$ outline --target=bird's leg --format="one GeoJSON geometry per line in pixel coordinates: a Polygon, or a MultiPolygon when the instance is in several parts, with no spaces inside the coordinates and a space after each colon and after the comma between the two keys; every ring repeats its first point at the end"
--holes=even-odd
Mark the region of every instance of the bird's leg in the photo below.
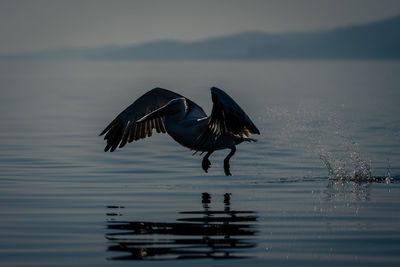
{"type": "Polygon", "coordinates": [[[204,157],[202,161],[202,166],[203,170],[207,173],[209,168],[210,168],[211,163],[208,158],[209,158],[209,157],[213,152],[214,151],[209,151],[204,157]]]}
{"type": "Polygon", "coordinates": [[[231,149],[231,151],[224,160],[224,169],[226,176],[230,176],[232,175],[230,171],[230,166],[229,162],[230,158],[234,155],[236,151],[236,147],[234,145],[231,149]]]}

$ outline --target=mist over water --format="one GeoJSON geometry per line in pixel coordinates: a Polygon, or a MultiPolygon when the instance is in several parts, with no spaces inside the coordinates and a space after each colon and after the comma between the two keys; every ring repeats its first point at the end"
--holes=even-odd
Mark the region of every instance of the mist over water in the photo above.
{"type": "Polygon", "coordinates": [[[175,266],[197,265],[262,266],[267,265],[342,266],[397,265],[400,259],[399,195],[400,161],[400,110],[399,105],[400,63],[396,61],[278,61],[256,62],[234,61],[212,62],[102,62],[23,61],[0,63],[0,215],[0,266],[131,266],[136,260],[147,266],[164,266],[166,260],[175,266]],[[175,143],[168,135],[155,134],[150,138],[132,143],[114,153],[103,153],[105,141],[98,135],[115,116],[146,91],[157,86],[175,91],[198,103],[209,115],[212,107],[209,87],[216,86],[226,91],[243,108],[260,130],[259,142],[240,144],[231,162],[232,178],[223,174],[223,160],[229,151],[218,151],[209,158],[212,164],[207,175],[201,168],[201,157],[175,143]]]}

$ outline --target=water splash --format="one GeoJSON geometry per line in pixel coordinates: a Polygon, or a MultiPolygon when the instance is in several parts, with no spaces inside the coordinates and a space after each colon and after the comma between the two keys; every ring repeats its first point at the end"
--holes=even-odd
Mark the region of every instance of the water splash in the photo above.
{"type": "Polygon", "coordinates": [[[373,181],[376,179],[372,174],[372,168],[370,163],[360,157],[360,153],[356,152],[350,152],[348,158],[348,159],[335,160],[329,153],[320,153],[319,156],[322,161],[328,169],[329,179],[334,180],[357,181],[373,181]],[[350,164],[347,163],[350,162],[350,164]]]}
{"type": "Polygon", "coordinates": [[[385,182],[386,184],[390,184],[392,180],[390,168],[390,163],[388,160],[388,165],[385,178],[385,182]]]}

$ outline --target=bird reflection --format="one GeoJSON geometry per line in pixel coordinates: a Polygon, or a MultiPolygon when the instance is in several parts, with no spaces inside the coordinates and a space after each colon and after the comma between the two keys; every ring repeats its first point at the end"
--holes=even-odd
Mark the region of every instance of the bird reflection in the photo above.
{"type": "MultiPolygon", "coordinates": [[[[257,217],[254,211],[240,211],[231,209],[231,194],[228,193],[224,195],[224,210],[213,210],[211,207],[211,195],[207,193],[202,193],[202,209],[193,211],[184,211],[179,213],[183,216],[188,215],[191,217],[179,218],[174,223],[135,221],[122,221],[112,220],[107,223],[107,229],[115,231],[105,235],[110,244],[107,251],[121,252],[126,254],[120,256],[112,257],[111,260],[162,260],[195,259],[210,258],[215,259],[246,258],[250,257],[249,249],[256,247],[256,243],[252,237],[256,233],[255,224],[257,217]]],[[[108,212],[114,216],[116,212],[108,212]]]]}

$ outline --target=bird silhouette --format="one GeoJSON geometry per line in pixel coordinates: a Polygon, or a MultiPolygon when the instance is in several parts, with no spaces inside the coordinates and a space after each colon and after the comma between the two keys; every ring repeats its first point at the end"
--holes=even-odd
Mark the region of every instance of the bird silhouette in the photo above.
{"type": "Polygon", "coordinates": [[[211,115],[207,116],[203,109],[191,100],[167,89],[155,88],[149,91],[140,97],[123,111],[101,132],[100,136],[105,134],[104,139],[108,142],[104,150],[112,152],[118,147],[122,148],[128,143],[151,136],[153,128],[159,133],[168,133],[175,141],[189,149],[206,153],[202,161],[202,169],[207,172],[211,165],[209,158],[214,151],[224,149],[229,149],[231,150],[224,160],[224,171],[227,176],[231,175],[229,161],[236,151],[236,146],[244,141],[251,142],[257,140],[249,138],[250,134],[260,134],[258,129],[242,109],[230,96],[220,89],[212,86],[211,93],[213,104],[211,115]]]}

